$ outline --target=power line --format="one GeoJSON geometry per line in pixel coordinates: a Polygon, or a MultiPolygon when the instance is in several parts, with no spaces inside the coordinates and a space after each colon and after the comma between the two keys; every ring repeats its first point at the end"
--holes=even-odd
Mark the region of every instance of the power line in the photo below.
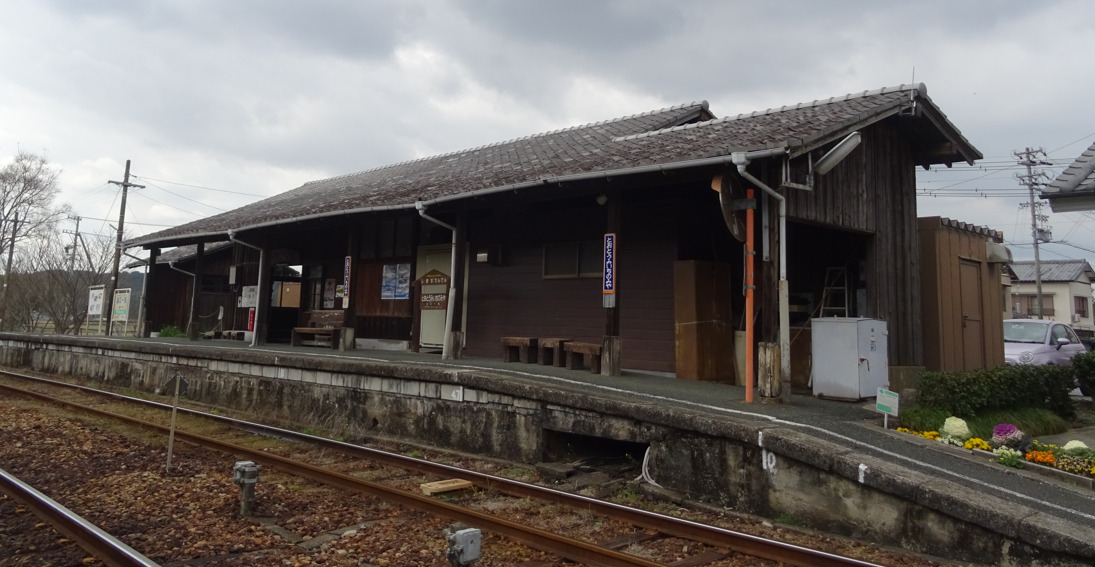
{"type": "MultiPolygon", "coordinates": [[[[179,198],[204,206],[214,209],[223,213],[226,209],[219,208],[185,196],[166,189],[157,185],[150,183],[151,186],[179,198]]],[[[173,206],[166,203],[160,203],[169,206],[173,206]]]]}
{"type": "Polygon", "coordinates": [[[142,194],[141,197],[150,200],[154,202],[177,210],[198,217],[202,217],[202,214],[191,211],[186,210],[174,205],[169,204],[148,196],[149,195],[142,194]]]}
{"type": "Polygon", "coordinates": [[[134,175],[133,178],[149,181],[157,181],[181,186],[208,190],[226,193],[263,198],[267,197],[267,195],[255,194],[214,188],[203,186],[182,183],[159,179],[138,176],[134,175]]]}

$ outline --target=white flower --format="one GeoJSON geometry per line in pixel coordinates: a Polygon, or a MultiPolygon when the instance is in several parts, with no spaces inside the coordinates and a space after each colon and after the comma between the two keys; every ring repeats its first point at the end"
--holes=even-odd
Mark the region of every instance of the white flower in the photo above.
{"type": "Polygon", "coordinates": [[[970,432],[965,421],[959,418],[951,416],[947,418],[944,423],[941,433],[945,434],[958,439],[964,440],[970,438],[970,432]]]}
{"type": "Polygon", "coordinates": [[[1088,447],[1083,442],[1076,440],[1071,440],[1062,447],[1063,450],[1081,449],[1085,449],[1088,447]]]}

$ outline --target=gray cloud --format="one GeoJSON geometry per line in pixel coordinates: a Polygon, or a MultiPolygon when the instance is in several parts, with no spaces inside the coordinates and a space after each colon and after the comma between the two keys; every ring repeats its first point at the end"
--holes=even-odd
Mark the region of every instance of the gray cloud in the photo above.
{"type": "MultiPolygon", "coordinates": [[[[21,55],[7,60],[0,85],[0,160],[22,148],[45,150],[65,171],[61,180],[66,196],[78,197],[119,176],[127,158],[142,175],[202,186],[265,194],[291,189],[304,181],[699,99],[709,99],[716,114],[728,115],[909,82],[927,82],[932,98],[986,156],[1002,159],[1028,144],[1061,149],[1061,157],[1077,155],[1091,140],[1069,148],[1061,146],[1095,131],[1086,100],[1090,79],[1077,71],[1095,37],[1090,25],[1095,6],[1078,0],[1042,2],[923,2],[913,5],[858,1],[721,2],[716,0],[515,2],[498,0],[318,2],[189,0],[78,2],[16,0],[6,5],[5,18],[13,23],[0,38],[0,50],[21,55]]],[[[922,199],[921,210],[1016,231],[1017,199],[937,199],[922,199]]],[[[150,222],[179,223],[210,212],[153,187],[146,194],[163,202],[134,200],[147,208],[131,213],[150,222]]],[[[958,169],[921,175],[924,185],[943,187],[983,173],[958,169]]],[[[185,195],[214,205],[237,206],[249,198],[190,188],[185,195]]],[[[110,217],[110,198],[77,203],[90,216],[110,217]]],[[[960,187],[1015,185],[1008,171],[960,187]]]]}

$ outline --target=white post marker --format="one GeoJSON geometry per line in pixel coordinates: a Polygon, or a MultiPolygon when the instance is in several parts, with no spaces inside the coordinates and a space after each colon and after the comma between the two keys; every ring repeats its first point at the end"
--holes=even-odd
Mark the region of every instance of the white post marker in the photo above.
{"type": "Polygon", "coordinates": [[[884,428],[888,429],[888,417],[891,415],[897,418],[899,411],[899,397],[897,393],[879,386],[877,393],[876,400],[876,410],[884,414],[884,428]]]}

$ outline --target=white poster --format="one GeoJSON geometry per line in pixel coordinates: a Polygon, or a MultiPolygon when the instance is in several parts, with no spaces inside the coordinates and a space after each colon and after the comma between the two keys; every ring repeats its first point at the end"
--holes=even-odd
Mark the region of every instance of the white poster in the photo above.
{"type": "Polygon", "coordinates": [[[239,303],[239,306],[244,308],[257,307],[258,303],[258,286],[243,286],[239,303]]]}
{"type": "Polygon", "coordinates": [[[97,320],[102,317],[103,307],[104,286],[99,285],[89,287],[88,310],[88,315],[90,320],[97,320]]]}
{"type": "Polygon", "coordinates": [[[130,288],[116,289],[114,295],[113,308],[111,321],[119,321],[124,322],[128,321],[129,307],[131,292],[130,288]]]}

